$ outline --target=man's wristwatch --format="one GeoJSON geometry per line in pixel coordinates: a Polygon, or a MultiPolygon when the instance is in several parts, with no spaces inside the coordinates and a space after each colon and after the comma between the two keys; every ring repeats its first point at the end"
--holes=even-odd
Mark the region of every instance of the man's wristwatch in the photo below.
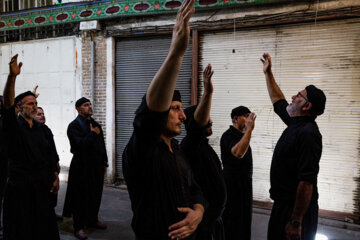
{"type": "Polygon", "coordinates": [[[299,221],[295,220],[290,220],[289,222],[294,228],[298,228],[302,225],[301,224],[299,221]]]}

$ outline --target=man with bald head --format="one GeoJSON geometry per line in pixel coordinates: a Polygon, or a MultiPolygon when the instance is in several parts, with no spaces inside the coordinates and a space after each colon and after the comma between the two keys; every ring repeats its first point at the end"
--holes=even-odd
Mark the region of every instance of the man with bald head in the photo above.
{"type": "Polygon", "coordinates": [[[37,110],[37,102],[34,93],[28,91],[20,94],[14,99],[16,77],[20,74],[22,63],[17,64],[17,54],[11,59],[10,66],[10,71],[4,91],[4,115],[3,119],[4,135],[6,140],[6,149],[8,158],[9,170],[4,202],[4,239],[11,240],[27,239],[31,240],[46,239],[59,239],[59,235],[51,200],[51,192],[56,193],[59,188],[58,174],[53,154],[46,134],[46,130],[43,125],[34,120],[37,110]],[[18,117],[15,114],[15,108],[17,109],[18,117]]]}
{"type": "Polygon", "coordinates": [[[263,71],[265,75],[268,92],[275,111],[287,126],[277,143],[273,155],[270,174],[270,196],[274,201],[268,228],[268,240],[281,240],[285,239],[300,240],[314,240],[316,234],[318,218],[318,201],[317,178],[319,170],[319,163],[322,151],[322,137],[315,119],[324,112],[325,108],[326,98],[324,92],[313,85],[308,86],[292,96],[292,101],[289,105],[275,80],[271,68],[272,66],[270,54],[264,52],[262,60],[263,66],[263,71]]]}

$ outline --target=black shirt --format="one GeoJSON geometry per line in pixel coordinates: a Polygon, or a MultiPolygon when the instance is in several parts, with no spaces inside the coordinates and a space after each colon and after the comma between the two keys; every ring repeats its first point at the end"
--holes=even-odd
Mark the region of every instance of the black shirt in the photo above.
{"type": "Polygon", "coordinates": [[[195,121],[193,113],[192,112],[191,116],[187,116],[187,124],[186,122],[187,136],[181,141],[181,147],[188,158],[192,169],[194,173],[194,178],[199,185],[205,197],[209,204],[209,206],[204,216],[203,221],[213,223],[221,216],[225,207],[226,199],[226,189],[220,160],[213,148],[209,145],[209,141],[206,137],[205,127],[199,127],[195,121]]]}
{"type": "Polygon", "coordinates": [[[178,211],[177,207],[192,207],[194,203],[199,203],[205,206],[205,200],[202,195],[198,186],[194,181],[190,167],[183,153],[179,148],[176,140],[172,139],[171,144],[173,154],[169,149],[165,142],[159,137],[166,123],[169,111],[160,113],[149,110],[144,97],[142,102],[138,109],[133,123],[134,131],[123,153],[123,170],[129,193],[133,212],[132,227],[136,235],[144,239],[158,239],[156,240],[168,239],[168,227],[184,219],[186,216],[178,211]]]}
{"type": "Polygon", "coordinates": [[[82,116],[78,115],[77,118],[70,123],[67,130],[67,134],[69,139],[71,148],[70,150],[73,155],[72,165],[77,168],[83,168],[86,166],[94,166],[98,167],[101,166],[108,167],[108,159],[104,139],[103,131],[99,123],[96,122],[93,118],[87,119],[82,116]],[[93,127],[97,127],[101,130],[99,135],[90,129],[90,122],[93,127]]]}
{"type": "Polygon", "coordinates": [[[244,134],[238,130],[234,126],[230,126],[228,130],[224,132],[221,138],[220,144],[221,148],[221,157],[224,167],[224,172],[228,173],[232,172],[242,178],[252,179],[253,167],[253,163],[251,147],[249,146],[247,151],[243,157],[244,158],[237,158],[232,154],[231,149],[240,141],[244,134]]]}
{"type": "Polygon", "coordinates": [[[288,103],[284,100],[278,100],[274,105],[274,110],[288,127],[284,131],[279,139],[275,148],[272,160],[270,175],[271,186],[270,191],[270,196],[273,200],[284,201],[295,201],[297,188],[299,181],[305,181],[313,184],[312,202],[316,202],[318,198],[317,183],[317,177],[319,170],[319,163],[322,151],[322,137],[320,133],[314,117],[305,116],[297,117],[290,117],[286,110],[288,103]]]}
{"type": "Polygon", "coordinates": [[[10,180],[14,177],[18,179],[21,178],[25,180],[30,179],[27,177],[39,179],[48,174],[51,180],[52,174],[57,170],[56,163],[50,142],[47,136],[47,131],[44,125],[33,120],[33,126],[31,129],[28,123],[20,114],[18,118],[16,118],[14,106],[4,111],[3,126],[6,147],[9,163],[9,176],[10,180]]]}

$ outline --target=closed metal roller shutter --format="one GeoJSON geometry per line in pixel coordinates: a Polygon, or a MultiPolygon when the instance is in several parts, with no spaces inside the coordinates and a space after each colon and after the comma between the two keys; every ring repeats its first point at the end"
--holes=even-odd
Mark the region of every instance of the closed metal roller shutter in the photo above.
{"type": "MultiPolygon", "coordinates": [[[[171,36],[162,36],[160,37],[137,38],[127,39],[121,39],[116,42],[116,81],[115,85],[116,91],[115,101],[116,117],[116,179],[123,179],[122,166],[122,154],[125,147],[132,134],[133,126],[134,113],[141,101],[142,97],[145,93],[149,84],[166,57],[171,43],[171,36]]],[[[190,105],[192,60],[191,40],[184,58],[177,84],[176,89],[181,90],[183,106],[186,107],[190,105]]],[[[186,131],[183,129],[182,134],[186,131]]]]}
{"type": "Polygon", "coordinates": [[[273,150],[285,126],[280,119],[274,112],[268,94],[260,58],[264,52],[269,52],[272,56],[274,76],[289,102],[292,96],[309,84],[313,84],[324,90],[327,96],[327,103],[325,113],[316,119],[323,137],[323,152],[320,163],[320,172],[318,180],[319,195],[319,204],[321,209],[348,213],[359,213],[359,172],[360,160],[359,156],[360,118],[360,19],[321,22],[314,24],[302,24],[250,29],[243,29],[235,31],[210,32],[202,35],[200,39],[200,70],[208,63],[212,63],[215,73],[213,77],[214,88],[213,101],[211,113],[214,123],[214,133],[210,141],[219,155],[219,147],[221,134],[231,125],[230,113],[232,108],[239,105],[245,105],[257,114],[255,129],[252,136],[251,145],[253,150],[254,166],[253,184],[255,200],[269,202],[270,200],[268,191],[270,186],[269,175],[273,150]]]}

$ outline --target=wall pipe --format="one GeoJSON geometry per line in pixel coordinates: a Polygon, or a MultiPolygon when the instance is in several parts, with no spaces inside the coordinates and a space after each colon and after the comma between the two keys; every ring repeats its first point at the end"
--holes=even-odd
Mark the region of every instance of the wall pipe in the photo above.
{"type": "Polygon", "coordinates": [[[91,44],[90,42],[91,48],[91,55],[90,60],[91,64],[90,68],[91,72],[91,100],[93,111],[95,108],[94,91],[95,86],[94,73],[94,61],[95,63],[94,56],[94,46],[93,35],[91,32],[91,44]]]}

